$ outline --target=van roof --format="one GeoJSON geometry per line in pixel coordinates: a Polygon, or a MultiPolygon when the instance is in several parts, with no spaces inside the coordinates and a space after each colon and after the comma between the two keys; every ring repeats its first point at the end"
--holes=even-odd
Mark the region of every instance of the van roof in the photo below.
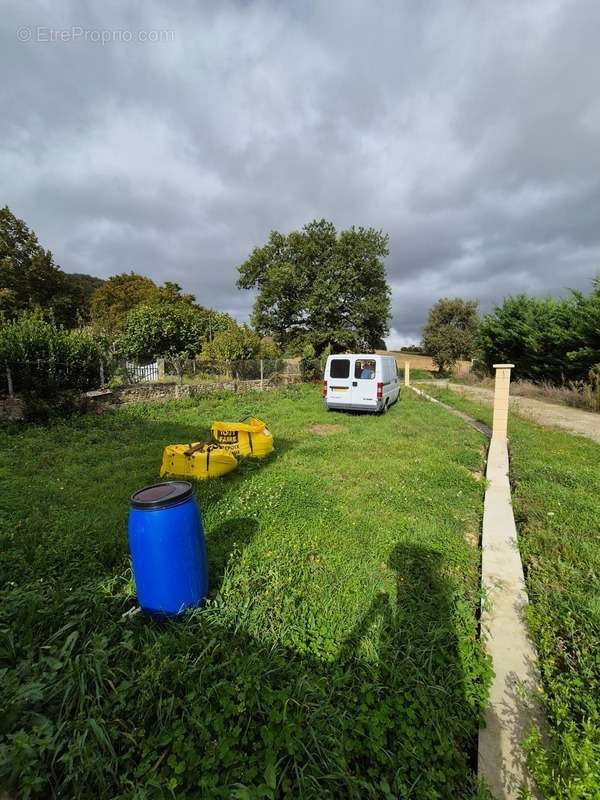
{"type": "Polygon", "coordinates": [[[377,354],[369,353],[340,353],[336,354],[332,354],[327,358],[349,357],[367,359],[372,359],[383,358],[387,357],[394,358],[394,356],[390,355],[377,354]]]}

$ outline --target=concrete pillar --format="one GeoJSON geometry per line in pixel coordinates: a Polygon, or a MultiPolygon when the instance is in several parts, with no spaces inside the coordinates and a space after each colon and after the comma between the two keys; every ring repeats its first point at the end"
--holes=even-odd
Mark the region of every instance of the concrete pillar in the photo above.
{"type": "Polygon", "coordinates": [[[509,395],[511,371],[515,364],[493,364],[495,371],[496,369],[493,414],[492,439],[502,440],[506,440],[507,436],[507,430],[509,403],[509,395]]]}
{"type": "Polygon", "coordinates": [[[158,371],[158,380],[164,380],[165,374],[165,359],[163,358],[158,358],[156,359],[158,371]]]}
{"type": "Polygon", "coordinates": [[[405,361],[404,370],[404,383],[406,387],[410,386],[410,361],[405,361]]]}

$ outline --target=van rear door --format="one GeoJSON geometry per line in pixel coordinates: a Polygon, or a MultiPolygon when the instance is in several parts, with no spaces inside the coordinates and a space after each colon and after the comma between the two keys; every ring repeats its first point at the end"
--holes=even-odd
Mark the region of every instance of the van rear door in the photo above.
{"type": "Polygon", "coordinates": [[[344,405],[352,404],[352,366],[350,357],[345,356],[330,357],[327,384],[327,403],[333,405],[337,404],[344,405]]]}
{"type": "Polygon", "coordinates": [[[372,405],[376,405],[377,399],[377,394],[376,371],[377,363],[374,358],[356,358],[353,367],[354,374],[352,395],[353,403],[359,406],[372,405]]]}

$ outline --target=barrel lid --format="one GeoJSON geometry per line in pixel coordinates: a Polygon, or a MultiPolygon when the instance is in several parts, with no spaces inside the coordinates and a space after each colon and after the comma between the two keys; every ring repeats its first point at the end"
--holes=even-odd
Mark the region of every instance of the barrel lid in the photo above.
{"type": "Polygon", "coordinates": [[[187,481],[168,481],[144,487],[133,494],[130,501],[133,508],[149,509],[156,508],[164,508],[181,502],[191,496],[193,491],[192,484],[187,481]]]}

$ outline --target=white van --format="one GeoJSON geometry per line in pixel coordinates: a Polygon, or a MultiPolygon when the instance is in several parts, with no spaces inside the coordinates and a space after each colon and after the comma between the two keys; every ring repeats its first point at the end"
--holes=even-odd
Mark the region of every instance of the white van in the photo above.
{"type": "Polygon", "coordinates": [[[340,354],[329,356],[326,363],[323,388],[323,397],[326,405],[329,409],[385,412],[399,398],[400,388],[396,361],[393,356],[366,354],[340,354]]]}

